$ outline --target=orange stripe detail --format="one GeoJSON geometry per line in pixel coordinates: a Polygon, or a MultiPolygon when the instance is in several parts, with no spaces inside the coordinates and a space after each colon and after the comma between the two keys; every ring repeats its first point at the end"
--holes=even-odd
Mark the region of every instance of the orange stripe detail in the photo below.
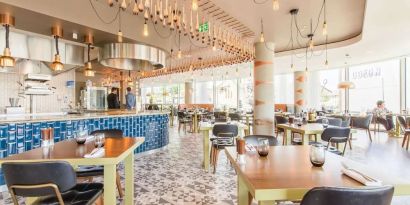
{"type": "Polygon", "coordinates": [[[255,69],[256,68],[263,65],[270,65],[274,63],[271,61],[255,61],[254,64],[255,69]]]}
{"type": "Polygon", "coordinates": [[[266,103],[265,102],[260,100],[255,100],[255,106],[261,105],[266,103]]]}

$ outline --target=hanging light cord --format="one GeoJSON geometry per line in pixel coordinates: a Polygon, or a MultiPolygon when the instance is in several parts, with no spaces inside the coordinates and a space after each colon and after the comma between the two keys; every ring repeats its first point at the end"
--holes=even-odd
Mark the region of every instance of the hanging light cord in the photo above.
{"type": "Polygon", "coordinates": [[[100,20],[102,22],[106,24],[111,24],[118,18],[120,10],[117,11],[113,19],[109,20],[110,21],[105,21],[99,14],[92,2],[92,0],[89,0],[89,2],[93,10],[96,15],[100,20]]]}
{"type": "Polygon", "coordinates": [[[59,51],[58,42],[59,36],[54,36],[56,45],[56,55],[59,55],[59,51]]]}
{"type": "Polygon", "coordinates": [[[257,4],[264,4],[270,0],[267,0],[259,2],[257,0],[253,0],[254,3],[257,4]]]}
{"type": "Polygon", "coordinates": [[[90,54],[91,48],[91,44],[88,44],[88,53],[87,54],[88,62],[90,62],[90,54]]]}
{"type": "Polygon", "coordinates": [[[9,48],[9,27],[11,27],[7,24],[4,25],[6,32],[5,31],[6,43],[6,48],[9,48]]]}
{"type": "Polygon", "coordinates": [[[151,21],[153,25],[155,31],[159,37],[163,39],[167,39],[171,37],[172,36],[172,32],[171,29],[167,35],[163,35],[158,31],[156,25],[158,24],[156,24],[151,21]]]}

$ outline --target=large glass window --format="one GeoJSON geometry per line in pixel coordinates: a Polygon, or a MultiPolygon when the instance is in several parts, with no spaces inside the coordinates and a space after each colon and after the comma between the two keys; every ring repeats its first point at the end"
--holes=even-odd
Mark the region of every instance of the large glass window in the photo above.
{"type": "Polygon", "coordinates": [[[293,94],[294,86],[293,72],[288,74],[283,74],[275,75],[274,78],[274,88],[275,104],[293,104],[294,102],[294,92],[293,94]]]}
{"type": "Polygon", "coordinates": [[[221,109],[237,108],[237,102],[238,104],[237,97],[237,80],[235,79],[233,80],[229,80],[215,81],[215,91],[216,93],[215,98],[216,96],[215,104],[216,108],[221,109]]]}
{"type": "Polygon", "coordinates": [[[314,71],[309,73],[308,81],[309,91],[309,98],[308,102],[310,107],[319,110],[323,109],[327,110],[340,111],[340,90],[338,89],[338,85],[340,81],[341,77],[341,71],[343,70],[337,69],[331,69],[329,70],[324,70],[314,71]]]}
{"type": "Polygon", "coordinates": [[[196,82],[195,85],[194,93],[195,97],[194,99],[196,104],[213,104],[213,81],[207,81],[205,82],[196,82]]]}
{"type": "Polygon", "coordinates": [[[384,100],[385,102],[386,108],[396,113],[400,111],[400,59],[394,59],[386,61],[363,65],[358,66],[354,66],[349,69],[349,80],[355,84],[355,88],[349,90],[349,104],[350,110],[364,112],[369,111],[375,107],[378,100],[384,100]]]}
{"type": "Polygon", "coordinates": [[[254,93],[253,84],[253,79],[251,78],[241,78],[243,79],[238,79],[239,83],[239,90],[238,109],[240,110],[247,111],[251,111],[253,108],[253,91],[254,93]]]}

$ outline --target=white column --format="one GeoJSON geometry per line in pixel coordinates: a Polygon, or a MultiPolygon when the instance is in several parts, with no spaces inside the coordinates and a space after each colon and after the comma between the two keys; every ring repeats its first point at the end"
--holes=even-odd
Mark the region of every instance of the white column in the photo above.
{"type": "Polygon", "coordinates": [[[185,82],[185,104],[193,104],[193,82],[185,82]]]}
{"type": "Polygon", "coordinates": [[[273,62],[274,58],[274,44],[269,42],[264,43],[256,43],[255,46],[256,56],[255,54],[254,71],[254,125],[254,133],[261,135],[274,135],[274,82],[274,66],[273,62]]]}
{"type": "Polygon", "coordinates": [[[306,111],[307,99],[307,91],[308,93],[307,86],[307,72],[305,71],[296,71],[294,74],[294,96],[295,112],[298,113],[302,111],[302,110],[306,111]]]}

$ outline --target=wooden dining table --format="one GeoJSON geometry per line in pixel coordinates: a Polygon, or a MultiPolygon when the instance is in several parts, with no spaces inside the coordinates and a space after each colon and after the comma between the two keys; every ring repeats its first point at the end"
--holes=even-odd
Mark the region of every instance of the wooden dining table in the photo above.
{"type": "MultiPolygon", "coordinates": [[[[216,123],[212,124],[208,122],[203,122],[205,123],[201,123],[200,130],[202,132],[203,142],[203,167],[205,171],[209,171],[210,159],[210,132],[213,128],[215,124],[228,124],[226,123],[216,123]]],[[[238,132],[239,136],[243,137],[249,133],[249,127],[246,125],[242,123],[238,122],[232,122],[232,124],[234,124],[238,125],[238,132]]]]}
{"type": "Polygon", "coordinates": [[[253,199],[258,201],[260,205],[271,204],[275,201],[280,200],[298,200],[302,199],[306,192],[315,187],[329,186],[334,187],[339,187],[364,188],[364,185],[341,173],[342,167],[342,162],[352,165],[355,169],[372,177],[381,180],[383,185],[394,185],[394,195],[410,195],[410,180],[390,175],[390,173],[382,173],[383,168],[371,168],[326,151],[326,159],[323,167],[316,167],[312,166],[309,156],[310,150],[310,146],[276,146],[270,148],[269,153],[267,157],[260,157],[256,151],[253,152],[247,151],[245,155],[245,164],[238,164],[237,159],[238,155],[235,147],[226,147],[225,150],[228,158],[236,171],[238,180],[238,205],[249,205],[253,199]]]}
{"type": "MultiPolygon", "coordinates": [[[[291,144],[289,135],[290,136],[292,132],[301,134],[302,136],[302,145],[305,144],[305,145],[309,144],[309,136],[311,135],[315,135],[317,136],[322,134],[324,130],[323,124],[319,123],[311,123],[303,124],[300,126],[294,123],[290,124],[291,123],[287,123],[285,124],[278,124],[277,127],[280,128],[284,129],[284,132],[283,145],[291,144]]],[[[356,133],[357,133],[357,129],[351,129],[350,132],[351,134],[356,133]]],[[[331,127],[333,126],[328,126],[331,127]]],[[[350,143],[350,138],[349,141],[350,143]]]]}
{"type": "MultiPolygon", "coordinates": [[[[93,158],[85,158],[84,155],[90,153],[94,148],[94,142],[92,141],[83,144],[79,144],[73,139],[63,141],[56,143],[52,146],[42,147],[25,152],[0,159],[0,164],[7,162],[34,162],[57,161],[65,161],[71,164],[74,168],[80,165],[99,165],[104,166],[104,195],[104,204],[116,204],[116,177],[117,165],[124,160],[125,180],[125,195],[124,204],[129,205],[134,205],[134,150],[144,142],[144,138],[140,137],[124,137],[122,138],[106,138],[104,147],[105,149],[105,153],[103,157],[93,158]]],[[[29,197],[26,204],[30,204],[34,199],[29,197]]]]}

